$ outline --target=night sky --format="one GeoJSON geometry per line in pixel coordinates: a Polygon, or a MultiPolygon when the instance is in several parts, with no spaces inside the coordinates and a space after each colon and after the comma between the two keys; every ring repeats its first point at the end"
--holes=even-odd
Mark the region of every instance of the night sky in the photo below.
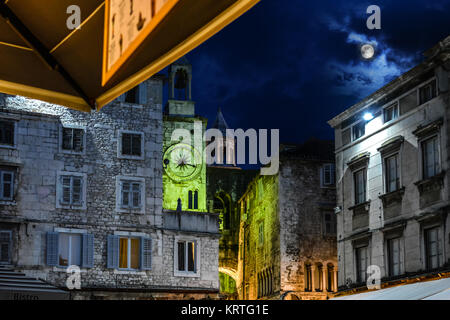
{"type": "Polygon", "coordinates": [[[332,130],[326,122],[346,109],[414,66],[423,59],[422,53],[450,34],[450,0],[431,1],[401,0],[382,1],[316,0],[262,0],[254,8],[186,56],[193,66],[193,99],[196,103],[197,114],[207,117],[212,125],[216,111],[220,105],[230,128],[253,128],[280,129],[281,142],[300,143],[309,138],[334,139],[332,130]],[[381,30],[370,30],[366,27],[367,7],[374,4],[381,8],[381,30]],[[366,42],[376,43],[376,57],[370,61],[360,59],[359,45],[366,42]]]}

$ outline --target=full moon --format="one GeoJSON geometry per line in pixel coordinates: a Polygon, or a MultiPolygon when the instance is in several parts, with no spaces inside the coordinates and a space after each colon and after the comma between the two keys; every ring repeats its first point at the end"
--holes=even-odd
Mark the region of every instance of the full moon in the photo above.
{"type": "Polygon", "coordinates": [[[361,46],[361,54],[364,59],[369,59],[373,58],[375,51],[373,46],[369,44],[365,44],[361,46]]]}

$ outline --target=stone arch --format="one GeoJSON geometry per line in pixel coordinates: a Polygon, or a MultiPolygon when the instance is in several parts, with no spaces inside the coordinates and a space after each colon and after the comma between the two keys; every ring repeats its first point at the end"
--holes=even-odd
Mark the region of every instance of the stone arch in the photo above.
{"type": "Polygon", "coordinates": [[[230,230],[232,225],[232,200],[230,195],[224,191],[220,191],[215,194],[214,201],[214,210],[218,210],[222,214],[222,218],[223,230],[230,230]],[[216,204],[221,204],[221,208],[216,208],[216,204]],[[217,198],[217,203],[216,201],[217,198]]]}
{"type": "Polygon", "coordinates": [[[234,279],[237,283],[238,281],[238,275],[237,270],[235,270],[231,268],[223,267],[219,267],[219,272],[227,275],[234,279]]]}

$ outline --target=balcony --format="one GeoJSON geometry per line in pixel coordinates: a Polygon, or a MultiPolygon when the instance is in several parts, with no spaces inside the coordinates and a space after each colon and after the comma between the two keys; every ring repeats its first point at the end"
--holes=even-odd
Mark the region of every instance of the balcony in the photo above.
{"type": "Polygon", "coordinates": [[[214,213],[194,212],[181,211],[163,210],[163,223],[164,229],[177,231],[190,232],[205,233],[216,234],[220,235],[219,228],[219,214],[214,213]]]}

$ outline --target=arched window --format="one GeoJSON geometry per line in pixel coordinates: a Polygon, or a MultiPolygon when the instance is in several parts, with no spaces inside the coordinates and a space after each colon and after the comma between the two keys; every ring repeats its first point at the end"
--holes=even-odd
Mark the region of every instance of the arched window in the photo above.
{"type": "Polygon", "coordinates": [[[194,192],[190,191],[188,193],[188,209],[193,209],[193,193],[194,192]]]}
{"type": "Polygon", "coordinates": [[[194,193],[194,209],[198,209],[198,192],[197,189],[194,193]]]}
{"type": "Polygon", "coordinates": [[[327,290],[330,292],[332,292],[334,287],[334,268],[333,264],[329,263],[327,266],[327,290]]]}
{"type": "Polygon", "coordinates": [[[318,291],[324,291],[323,276],[323,267],[321,263],[319,263],[316,265],[315,272],[315,278],[316,288],[314,288],[318,291]]]}
{"type": "Polygon", "coordinates": [[[305,277],[305,281],[304,290],[307,291],[312,291],[312,271],[311,264],[305,264],[305,273],[304,271],[305,277]]]}

